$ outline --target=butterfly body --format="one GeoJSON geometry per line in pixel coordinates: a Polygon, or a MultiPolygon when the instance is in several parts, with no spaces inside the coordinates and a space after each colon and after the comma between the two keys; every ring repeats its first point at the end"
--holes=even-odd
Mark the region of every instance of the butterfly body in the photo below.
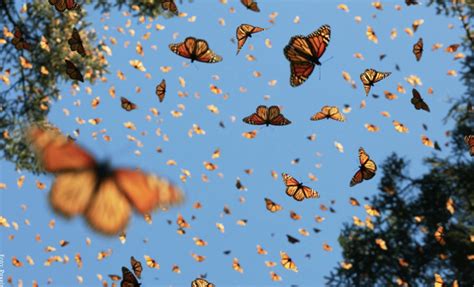
{"type": "Polygon", "coordinates": [[[330,40],[331,29],[329,25],[323,25],[317,30],[307,36],[298,35],[291,38],[288,44],[284,49],[284,55],[290,62],[290,85],[294,87],[298,86],[305,82],[312,73],[316,65],[321,65],[320,58],[323,55],[330,40]]]}
{"type": "Polygon", "coordinates": [[[172,44],[169,45],[170,50],[174,53],[178,54],[178,55],[191,60],[191,62],[197,61],[207,63],[216,63],[222,61],[222,57],[216,54],[210,49],[208,44],[205,40],[192,37],[187,37],[182,43],[172,44]]]}
{"type": "Polygon", "coordinates": [[[265,105],[261,105],[257,107],[256,112],[249,116],[244,118],[243,122],[253,125],[267,125],[265,126],[274,125],[287,125],[292,123],[282,115],[278,106],[270,106],[268,109],[265,105]]]}

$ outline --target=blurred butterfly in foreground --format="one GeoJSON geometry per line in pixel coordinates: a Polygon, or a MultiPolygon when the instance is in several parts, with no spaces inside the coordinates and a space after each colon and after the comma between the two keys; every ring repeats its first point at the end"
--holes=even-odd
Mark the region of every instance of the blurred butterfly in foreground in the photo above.
{"type": "Polygon", "coordinates": [[[415,56],[417,61],[420,61],[421,58],[423,53],[423,47],[424,47],[423,43],[423,39],[422,38],[418,38],[420,39],[414,44],[412,51],[415,56]]]}
{"type": "Polygon", "coordinates": [[[237,53],[238,54],[245,43],[247,39],[247,38],[252,37],[252,34],[260,32],[265,30],[266,29],[246,24],[241,24],[241,25],[237,27],[236,33],[236,37],[238,42],[237,53]]]}
{"type": "Polygon", "coordinates": [[[372,86],[377,82],[378,82],[387,77],[392,73],[390,72],[379,72],[373,69],[366,69],[360,76],[360,78],[364,86],[365,91],[367,96],[368,95],[372,86]]]}
{"type": "Polygon", "coordinates": [[[74,1],[76,0],[49,0],[49,3],[55,7],[57,11],[62,12],[66,10],[73,10],[79,7],[79,5],[74,1]]]}
{"type": "Polygon", "coordinates": [[[474,135],[466,135],[464,138],[466,144],[468,145],[470,154],[473,158],[474,156],[474,135]]]}
{"type": "Polygon", "coordinates": [[[320,112],[318,112],[311,117],[311,121],[316,121],[324,119],[331,119],[343,122],[344,120],[345,122],[345,118],[343,114],[339,112],[338,108],[335,106],[323,106],[320,112]]]}
{"type": "Polygon", "coordinates": [[[405,0],[406,5],[408,6],[412,5],[416,5],[420,4],[418,2],[418,0],[405,0]]]}
{"type": "Polygon", "coordinates": [[[258,3],[253,0],[241,0],[241,3],[248,9],[255,12],[260,12],[260,10],[257,4],[258,3]]]}
{"type": "Polygon", "coordinates": [[[288,44],[284,49],[284,53],[286,57],[290,62],[290,68],[291,72],[290,81],[290,85],[294,87],[298,86],[305,82],[312,73],[314,69],[315,65],[321,65],[320,58],[323,55],[330,40],[331,29],[329,25],[323,25],[317,30],[307,36],[298,35],[291,38],[288,44]]]}
{"type": "Polygon", "coordinates": [[[124,110],[129,111],[135,110],[137,107],[138,106],[134,103],[130,101],[126,98],[125,97],[121,97],[121,106],[124,110]]]}
{"type": "Polygon", "coordinates": [[[261,105],[257,107],[256,112],[249,116],[244,118],[243,122],[253,125],[267,125],[265,126],[274,125],[287,125],[292,123],[282,115],[278,106],[270,106],[268,109],[265,105],[261,105]]]}
{"type": "Polygon", "coordinates": [[[156,86],[155,92],[158,97],[160,102],[162,102],[164,100],[166,93],[166,82],[164,78],[160,83],[160,84],[156,86]]]}
{"type": "Polygon", "coordinates": [[[266,209],[271,212],[274,213],[278,211],[282,210],[282,206],[276,203],[270,199],[268,198],[264,198],[266,206],[266,209]]]}
{"type": "Polygon", "coordinates": [[[374,177],[377,169],[375,162],[371,160],[369,156],[362,147],[360,148],[359,149],[359,157],[360,165],[359,170],[355,173],[350,182],[350,187],[354,186],[360,183],[364,180],[368,180],[374,177]]]}
{"type": "Polygon", "coordinates": [[[425,103],[420,94],[416,89],[412,89],[412,93],[413,97],[412,96],[411,102],[417,111],[418,110],[422,109],[428,112],[430,112],[429,106],[425,103]]]}
{"type": "Polygon", "coordinates": [[[177,15],[179,15],[179,12],[177,7],[174,1],[175,0],[162,0],[161,5],[161,7],[165,10],[169,11],[174,14],[177,15]]]}
{"type": "Polygon", "coordinates": [[[198,278],[194,280],[193,279],[191,287],[215,287],[215,285],[209,282],[202,278],[198,278]]]}
{"type": "Polygon", "coordinates": [[[15,27],[15,29],[13,35],[12,43],[18,51],[19,50],[25,49],[28,50],[30,49],[30,45],[27,43],[21,30],[19,27],[15,27]]]}
{"type": "Polygon", "coordinates": [[[305,186],[301,183],[291,176],[285,173],[282,173],[283,180],[286,186],[286,194],[289,196],[293,197],[295,200],[300,201],[304,200],[305,198],[309,199],[310,198],[318,198],[320,197],[318,192],[307,186],[305,186]]]}
{"type": "Polygon", "coordinates": [[[205,40],[192,37],[187,37],[182,43],[172,44],[169,45],[170,50],[174,53],[178,54],[178,55],[191,60],[191,62],[197,61],[207,63],[216,63],[222,61],[222,57],[216,54],[210,49],[208,44],[205,40]]]}
{"type": "Polygon", "coordinates": [[[84,80],[83,76],[80,71],[71,61],[67,60],[65,60],[66,66],[66,73],[71,79],[76,80],[83,82],[84,82],[84,80]]]}
{"type": "Polygon", "coordinates": [[[130,261],[130,263],[132,267],[134,273],[140,280],[141,278],[141,274],[143,270],[143,268],[141,262],[135,259],[134,256],[131,256],[130,261]]]}
{"type": "Polygon", "coordinates": [[[79,31],[75,28],[73,28],[73,32],[71,37],[72,38],[68,39],[68,43],[71,50],[72,51],[76,51],[83,57],[86,55],[85,50],[83,46],[83,43],[80,36],[79,31]]]}
{"type": "Polygon", "coordinates": [[[103,234],[114,235],[124,230],[128,222],[133,207],[141,214],[148,214],[156,208],[178,204],[182,201],[183,196],[179,188],[171,184],[166,180],[143,172],[139,170],[126,168],[113,168],[106,162],[97,162],[95,158],[72,140],[63,135],[56,129],[52,128],[46,129],[34,126],[28,129],[27,136],[37,156],[39,162],[46,172],[54,173],[56,177],[50,191],[49,200],[53,209],[66,217],[72,217],[78,215],[84,215],[91,227],[103,234]]]}
{"type": "Polygon", "coordinates": [[[124,267],[122,267],[122,281],[120,282],[120,286],[123,287],[138,287],[142,284],[140,283],[139,283],[137,279],[134,275],[128,268],[124,267]]]}

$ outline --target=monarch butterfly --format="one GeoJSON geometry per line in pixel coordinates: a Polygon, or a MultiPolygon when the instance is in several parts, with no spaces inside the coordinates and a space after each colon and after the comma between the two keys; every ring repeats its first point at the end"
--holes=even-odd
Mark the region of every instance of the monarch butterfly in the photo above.
{"type": "Polygon", "coordinates": [[[241,3],[248,9],[255,12],[260,12],[260,10],[257,4],[258,3],[253,0],[241,0],[241,3]]]}
{"type": "Polygon", "coordinates": [[[343,114],[339,112],[338,108],[335,106],[323,106],[320,111],[315,114],[310,118],[312,121],[316,121],[324,119],[331,119],[343,122],[344,120],[345,122],[345,118],[343,114]]]}
{"type": "Polygon", "coordinates": [[[289,196],[293,197],[295,200],[300,201],[304,200],[306,198],[319,198],[320,196],[318,192],[309,187],[305,186],[301,183],[299,182],[291,176],[285,173],[282,173],[282,177],[284,182],[286,186],[286,194],[289,196]]]}
{"type": "Polygon", "coordinates": [[[160,102],[162,102],[164,100],[166,93],[166,83],[165,79],[161,79],[163,80],[156,86],[155,92],[158,97],[160,102]]]}
{"type": "Polygon", "coordinates": [[[84,215],[91,227],[100,232],[107,235],[117,234],[124,229],[127,224],[133,206],[139,213],[144,214],[151,212],[156,207],[173,205],[181,202],[183,197],[179,188],[171,184],[167,181],[141,171],[123,168],[115,169],[110,167],[108,163],[98,162],[84,149],[58,131],[52,128],[47,129],[33,126],[27,130],[27,137],[37,155],[39,161],[45,171],[56,174],[56,179],[52,185],[49,197],[49,201],[54,210],[67,217],[78,215],[84,215]]]}
{"type": "Polygon", "coordinates": [[[268,109],[265,105],[261,105],[257,107],[256,112],[249,116],[242,119],[242,121],[248,124],[255,125],[267,125],[265,126],[274,125],[287,125],[291,123],[291,121],[287,119],[281,114],[278,106],[270,106],[268,109]]]}
{"type": "Polygon", "coordinates": [[[373,69],[366,69],[362,74],[361,72],[360,78],[364,86],[364,87],[366,93],[366,97],[369,93],[372,85],[373,87],[376,82],[378,82],[387,77],[392,73],[390,72],[379,72],[373,69]]]}
{"type": "Polygon", "coordinates": [[[175,0],[162,0],[161,5],[161,7],[165,10],[169,11],[174,14],[177,15],[179,15],[179,12],[177,7],[174,1],[175,0]]]}
{"type": "Polygon", "coordinates": [[[396,131],[402,133],[407,133],[409,129],[403,124],[398,121],[394,120],[393,119],[392,124],[393,124],[396,131]]]}
{"type": "Polygon", "coordinates": [[[359,157],[360,165],[359,170],[355,173],[350,182],[350,187],[354,186],[360,183],[364,180],[368,180],[374,177],[377,169],[375,162],[371,160],[369,156],[362,147],[360,148],[359,149],[359,157]]]}
{"type": "Polygon", "coordinates": [[[130,101],[126,98],[125,97],[121,97],[121,106],[124,110],[129,111],[135,110],[137,107],[138,106],[134,103],[130,101]]]}
{"type": "Polygon", "coordinates": [[[18,51],[19,50],[25,49],[28,50],[30,49],[30,45],[28,44],[24,38],[23,34],[20,28],[16,26],[13,34],[14,38],[12,39],[12,43],[18,51]]]}
{"type": "Polygon", "coordinates": [[[283,267],[289,270],[296,272],[298,272],[298,268],[297,267],[293,260],[290,258],[286,252],[280,251],[280,255],[281,259],[280,262],[283,267]]]}
{"type": "Polygon", "coordinates": [[[80,71],[71,61],[67,60],[65,60],[66,66],[66,73],[71,79],[76,80],[83,82],[84,82],[84,80],[83,76],[80,71]]]}
{"type": "Polygon", "coordinates": [[[134,275],[128,268],[124,267],[122,267],[122,281],[120,282],[120,286],[123,287],[138,287],[142,284],[140,283],[139,283],[137,279],[134,275]]]}
{"type": "Polygon", "coordinates": [[[140,279],[141,279],[141,275],[143,268],[141,262],[135,259],[134,256],[131,256],[130,261],[130,263],[132,267],[134,274],[140,279]]]}
{"type": "Polygon", "coordinates": [[[464,138],[466,144],[468,145],[471,157],[472,156],[474,156],[474,135],[466,135],[464,138]]]}
{"type": "Polygon", "coordinates": [[[319,58],[323,55],[330,40],[331,29],[329,25],[323,25],[316,31],[306,36],[298,35],[291,38],[288,44],[284,49],[284,53],[286,57],[290,62],[290,68],[291,72],[290,81],[290,85],[294,87],[298,86],[305,82],[312,73],[314,69],[315,65],[321,65],[319,58]]]}
{"type": "Polygon", "coordinates": [[[414,44],[412,51],[415,56],[417,61],[420,61],[421,58],[423,53],[423,47],[424,47],[423,43],[423,39],[422,38],[418,38],[420,39],[414,44]]]}
{"type": "Polygon", "coordinates": [[[420,109],[430,112],[430,110],[429,106],[425,103],[420,94],[417,90],[413,88],[412,90],[412,94],[413,96],[411,100],[411,102],[415,108],[416,110],[420,110],[420,109]]]}
{"type": "Polygon", "coordinates": [[[287,234],[287,236],[286,234],[288,242],[292,244],[299,243],[300,241],[300,240],[292,236],[287,234]]]}
{"type": "Polygon", "coordinates": [[[445,234],[444,232],[444,228],[443,226],[439,226],[436,231],[435,230],[434,236],[437,242],[441,245],[445,245],[446,243],[444,238],[445,234]]]}
{"type": "Polygon", "coordinates": [[[417,0],[405,0],[406,5],[408,6],[413,5],[417,5],[419,4],[417,0]]]}
{"type": "Polygon", "coordinates": [[[145,261],[146,261],[146,265],[151,268],[160,269],[160,265],[156,262],[156,260],[147,255],[144,255],[145,261]]]}
{"type": "Polygon", "coordinates": [[[237,258],[233,258],[233,261],[232,266],[234,270],[240,273],[243,273],[244,271],[239,262],[237,258]]]}
{"type": "Polygon", "coordinates": [[[215,287],[215,285],[209,282],[202,278],[196,278],[196,279],[192,281],[192,283],[191,287],[215,287]]]}
{"type": "Polygon", "coordinates": [[[282,210],[282,206],[276,203],[270,199],[268,198],[264,198],[266,205],[266,209],[271,212],[274,213],[278,211],[282,210]]]}
{"type": "Polygon", "coordinates": [[[70,47],[71,51],[76,51],[83,57],[86,55],[80,35],[77,29],[75,28],[73,28],[73,32],[71,38],[67,40],[70,47]]]}
{"type": "Polygon", "coordinates": [[[260,32],[266,29],[246,24],[242,24],[237,27],[236,33],[236,37],[238,42],[237,53],[238,54],[245,43],[248,37],[252,37],[252,34],[260,32]]]}
{"type": "Polygon", "coordinates": [[[182,43],[172,44],[169,45],[170,50],[178,55],[191,60],[191,62],[197,61],[207,63],[216,63],[222,61],[222,57],[216,54],[210,49],[208,44],[205,40],[192,37],[187,37],[182,43]]]}
{"type": "Polygon", "coordinates": [[[79,6],[75,1],[76,0],[49,0],[50,5],[51,5],[55,6],[56,10],[60,12],[62,12],[66,10],[73,10],[80,7],[79,6]]]}

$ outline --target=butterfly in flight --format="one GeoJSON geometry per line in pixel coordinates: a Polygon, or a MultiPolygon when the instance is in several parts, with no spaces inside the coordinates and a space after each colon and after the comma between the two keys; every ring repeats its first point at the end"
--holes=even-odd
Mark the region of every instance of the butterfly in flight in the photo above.
{"type": "Polygon", "coordinates": [[[469,150],[471,157],[474,157],[474,135],[466,135],[464,138],[466,144],[468,145],[469,149],[469,150]]]}
{"type": "Polygon", "coordinates": [[[134,256],[131,256],[130,261],[131,266],[132,266],[133,272],[140,280],[141,278],[141,274],[143,270],[143,268],[141,262],[135,259],[134,256]]]}
{"type": "Polygon", "coordinates": [[[430,110],[429,106],[425,103],[420,94],[417,90],[413,88],[412,90],[412,94],[413,96],[411,100],[411,102],[415,108],[416,110],[420,110],[420,109],[430,112],[430,110]]]}
{"type": "Polygon", "coordinates": [[[296,272],[298,272],[298,269],[296,265],[286,252],[280,251],[280,255],[281,259],[280,262],[283,267],[289,270],[296,272]]]}
{"type": "Polygon", "coordinates": [[[49,4],[55,6],[56,10],[60,12],[62,12],[66,10],[73,10],[78,8],[80,6],[74,1],[76,0],[49,0],[49,4]]]}
{"type": "Polygon", "coordinates": [[[76,28],[73,28],[73,32],[71,37],[72,38],[68,39],[68,43],[71,50],[72,51],[77,51],[83,58],[86,54],[85,49],[84,49],[82,40],[81,39],[79,32],[76,28]]]}
{"type": "Polygon", "coordinates": [[[419,61],[420,61],[421,58],[423,53],[423,47],[424,47],[423,43],[423,39],[422,38],[418,38],[420,39],[414,44],[412,51],[415,56],[416,60],[419,61]]]}
{"type": "Polygon", "coordinates": [[[25,49],[28,50],[30,49],[30,45],[27,43],[21,30],[19,27],[15,27],[15,29],[13,35],[12,43],[18,51],[19,50],[25,49]]]}
{"type": "Polygon", "coordinates": [[[161,79],[163,80],[156,86],[155,92],[158,97],[160,102],[162,102],[164,100],[166,93],[166,83],[165,79],[161,79]]]}
{"type": "Polygon", "coordinates": [[[338,121],[344,122],[346,120],[345,119],[344,115],[340,112],[336,106],[323,106],[320,111],[315,114],[310,118],[312,121],[316,121],[324,119],[332,119],[338,121]]]}
{"type": "Polygon", "coordinates": [[[282,173],[282,177],[284,182],[286,186],[286,194],[289,196],[293,197],[295,200],[300,201],[304,200],[305,198],[309,199],[310,198],[319,198],[320,196],[318,192],[307,186],[305,186],[301,183],[291,176],[285,173],[282,173]]]}
{"type": "Polygon", "coordinates": [[[364,180],[368,180],[374,177],[377,169],[375,162],[371,160],[369,156],[362,147],[360,148],[359,149],[359,157],[360,165],[359,170],[355,173],[350,182],[350,187],[354,186],[360,183],[364,180]]]}
{"type": "Polygon", "coordinates": [[[120,283],[120,287],[138,287],[142,284],[140,283],[139,283],[137,279],[134,275],[128,268],[124,267],[122,267],[122,280],[120,283]]]}
{"type": "Polygon", "coordinates": [[[331,30],[329,25],[323,25],[317,30],[307,36],[298,35],[291,38],[288,44],[284,49],[284,53],[286,57],[290,62],[290,68],[291,72],[290,81],[290,85],[294,87],[298,86],[305,82],[312,73],[314,69],[315,65],[321,65],[320,58],[324,53],[329,43],[330,39],[331,30]]]}
{"type": "Polygon", "coordinates": [[[247,38],[252,37],[252,34],[260,32],[265,30],[266,29],[246,24],[242,24],[237,27],[236,34],[237,42],[238,40],[237,54],[239,53],[241,49],[244,45],[247,39],[247,38]]]}
{"type": "Polygon", "coordinates": [[[274,125],[287,125],[292,123],[282,115],[278,106],[270,106],[268,109],[265,105],[261,105],[257,107],[256,112],[251,115],[247,117],[243,118],[243,122],[253,125],[267,125],[265,126],[274,125]]]}
{"type": "Polygon", "coordinates": [[[408,6],[413,5],[417,5],[419,4],[418,0],[405,0],[406,5],[408,6]]]}
{"type": "Polygon", "coordinates": [[[196,279],[192,281],[192,283],[191,287],[215,287],[215,285],[209,282],[202,278],[196,278],[196,279]]]}
{"type": "Polygon", "coordinates": [[[183,196],[179,188],[171,184],[166,180],[143,172],[139,170],[126,168],[113,168],[106,162],[97,162],[92,155],[69,138],[63,135],[55,128],[43,128],[32,126],[27,130],[27,137],[37,156],[38,161],[46,172],[52,173],[56,176],[49,195],[49,201],[54,210],[67,217],[72,217],[78,215],[84,215],[91,227],[103,234],[114,235],[124,230],[128,222],[133,206],[140,214],[148,214],[158,207],[165,207],[182,202],[183,196]]]}
{"type": "Polygon", "coordinates": [[[387,77],[392,73],[390,72],[379,72],[373,69],[366,69],[362,74],[361,72],[360,78],[364,86],[365,91],[367,96],[368,95],[372,86],[376,83],[387,77]]]}
{"type": "Polygon", "coordinates": [[[191,62],[197,61],[207,63],[216,63],[222,61],[222,57],[216,54],[210,49],[208,44],[205,40],[192,37],[187,37],[182,43],[172,44],[169,45],[170,50],[174,53],[178,54],[178,55],[191,60],[191,62]]]}
{"type": "Polygon", "coordinates": [[[126,98],[125,97],[121,97],[121,106],[124,110],[129,111],[135,110],[137,107],[138,106],[134,103],[130,101],[126,98]]]}
{"type": "Polygon", "coordinates": [[[255,12],[260,12],[260,10],[257,4],[258,3],[253,0],[241,0],[241,3],[248,9],[255,12]]]}
{"type": "Polygon", "coordinates": [[[176,15],[179,15],[179,12],[177,7],[174,1],[175,0],[162,0],[161,3],[161,8],[172,13],[176,15]]]}
{"type": "Polygon", "coordinates": [[[276,203],[270,199],[268,198],[264,198],[266,206],[266,209],[271,212],[274,213],[278,211],[282,210],[282,206],[276,203]]]}
{"type": "Polygon", "coordinates": [[[71,61],[67,60],[65,60],[66,66],[66,73],[71,79],[76,80],[83,82],[84,82],[84,80],[83,76],[80,71],[71,61]]]}

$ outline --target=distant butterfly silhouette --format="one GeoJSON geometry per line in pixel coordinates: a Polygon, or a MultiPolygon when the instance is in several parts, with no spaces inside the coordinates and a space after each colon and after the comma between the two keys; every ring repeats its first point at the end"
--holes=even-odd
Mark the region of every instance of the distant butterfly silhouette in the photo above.
{"type": "Polygon", "coordinates": [[[239,53],[241,49],[244,45],[247,39],[247,38],[252,37],[252,34],[260,32],[265,30],[266,29],[246,24],[242,24],[237,27],[236,34],[237,42],[238,40],[237,54],[239,53]]]}
{"type": "Polygon", "coordinates": [[[257,4],[258,3],[253,0],[241,0],[241,3],[248,9],[255,12],[260,12],[260,10],[257,4]]]}
{"type": "Polygon", "coordinates": [[[305,198],[309,199],[310,198],[319,198],[319,193],[311,188],[307,186],[305,186],[301,183],[291,176],[285,173],[282,173],[283,180],[286,186],[286,194],[289,196],[293,197],[295,200],[300,201],[304,200],[305,198]]]}
{"type": "Polygon", "coordinates": [[[417,5],[419,4],[418,0],[405,0],[406,5],[408,6],[413,5],[417,5]]]}
{"type": "Polygon", "coordinates": [[[287,125],[292,123],[282,115],[278,106],[270,106],[268,109],[265,105],[261,105],[257,107],[256,112],[249,116],[244,118],[243,122],[253,125],[267,125],[265,126],[274,125],[287,125]]]}
{"type": "Polygon", "coordinates": [[[62,12],[66,10],[73,10],[78,8],[80,6],[74,1],[76,0],[49,0],[49,3],[55,7],[57,11],[62,12]]]}
{"type": "Polygon", "coordinates": [[[174,1],[175,0],[162,0],[161,5],[161,7],[165,10],[169,11],[174,14],[177,15],[179,15],[179,12],[177,7],[174,1]]]}
{"type": "Polygon", "coordinates": [[[134,103],[130,101],[126,98],[125,97],[121,97],[121,106],[124,110],[129,111],[135,110],[137,107],[138,106],[134,103]]]}
{"type": "Polygon", "coordinates": [[[84,82],[84,80],[83,76],[80,71],[71,61],[67,60],[65,60],[66,66],[66,73],[71,79],[76,80],[83,82],[84,82]]]}
{"type": "Polygon", "coordinates": [[[428,112],[430,112],[430,110],[429,106],[425,103],[420,94],[417,90],[413,88],[412,91],[413,98],[412,96],[411,102],[417,111],[418,110],[422,109],[428,112]]]}
{"type": "Polygon", "coordinates": [[[364,86],[365,91],[367,96],[368,95],[372,86],[377,82],[378,82],[387,77],[392,73],[390,72],[379,72],[373,69],[366,69],[360,76],[360,78],[364,86]]]}
{"type": "Polygon", "coordinates": [[[413,49],[412,51],[415,56],[417,61],[420,61],[421,58],[423,53],[423,47],[424,47],[423,43],[423,39],[422,38],[418,38],[420,39],[414,44],[413,49]]]}
{"type": "Polygon", "coordinates": [[[359,157],[360,165],[359,170],[355,173],[350,182],[351,187],[356,185],[360,183],[364,180],[368,180],[374,177],[377,169],[377,167],[374,161],[370,159],[369,155],[364,151],[363,147],[359,148],[359,157]]]}
{"type": "Polygon", "coordinates": [[[329,25],[323,25],[316,31],[306,36],[298,35],[291,38],[288,44],[284,49],[284,53],[286,57],[290,62],[290,68],[291,72],[290,81],[290,85],[294,87],[298,86],[305,82],[312,73],[314,69],[315,65],[321,65],[320,58],[324,53],[328,44],[329,44],[331,31],[329,25]]]}
{"type": "Polygon", "coordinates": [[[468,145],[469,149],[469,150],[471,157],[474,157],[474,135],[466,135],[464,138],[466,144],[468,145]]]}
{"type": "Polygon", "coordinates": [[[268,198],[264,198],[267,210],[273,213],[278,211],[282,210],[282,206],[274,202],[270,199],[268,198]]]}
{"type": "Polygon", "coordinates": [[[182,43],[172,44],[169,45],[170,50],[178,55],[191,60],[191,62],[197,61],[207,63],[216,63],[222,61],[222,57],[216,54],[210,49],[208,44],[205,40],[192,37],[187,37],[182,43]]]}
{"type": "Polygon", "coordinates": [[[71,37],[68,41],[71,51],[76,51],[83,57],[86,55],[85,50],[83,46],[83,43],[80,36],[79,31],[75,28],[73,28],[73,32],[71,37]]]}
{"type": "Polygon", "coordinates": [[[142,284],[140,283],[139,283],[137,279],[129,269],[125,267],[122,267],[122,280],[120,283],[120,287],[138,287],[142,284]]]}
{"type": "Polygon", "coordinates": [[[164,99],[166,94],[166,83],[165,79],[161,79],[163,80],[156,86],[155,92],[158,97],[160,102],[163,102],[164,99]]]}
{"type": "Polygon", "coordinates": [[[336,106],[323,106],[320,112],[318,112],[311,117],[311,121],[316,121],[324,119],[331,119],[343,122],[345,119],[344,115],[340,112],[336,106]]]}
{"type": "Polygon", "coordinates": [[[131,256],[130,261],[130,263],[132,267],[134,273],[140,280],[141,278],[141,274],[143,270],[143,268],[141,262],[135,259],[134,256],[131,256]]]}
{"type": "Polygon", "coordinates": [[[12,43],[18,51],[19,50],[25,49],[28,50],[30,49],[30,45],[27,43],[21,30],[19,27],[15,27],[15,29],[13,35],[12,43]]]}
{"type": "Polygon", "coordinates": [[[54,210],[67,217],[72,217],[78,215],[84,215],[91,227],[100,232],[107,235],[114,235],[124,230],[128,222],[133,206],[140,214],[148,214],[158,207],[165,207],[179,203],[183,197],[179,188],[162,179],[135,169],[120,168],[116,169],[109,166],[107,162],[97,162],[94,157],[72,140],[60,133],[57,129],[51,128],[29,127],[27,137],[41,165],[46,172],[54,173],[56,177],[52,185],[49,197],[50,203],[54,210]]]}

